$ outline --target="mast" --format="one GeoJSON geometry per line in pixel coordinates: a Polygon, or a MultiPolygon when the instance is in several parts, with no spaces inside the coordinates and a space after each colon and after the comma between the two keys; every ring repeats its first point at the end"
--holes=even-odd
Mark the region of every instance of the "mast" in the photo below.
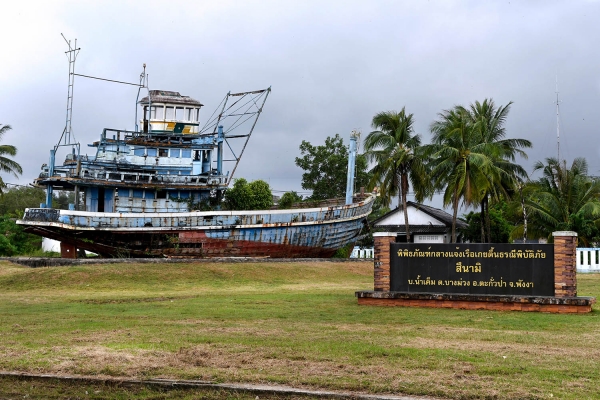
{"type": "MultiPolygon", "coordinates": [[[[65,52],[69,63],[68,90],[65,127],[61,136],[57,144],[50,151],[50,155],[48,173],[49,178],[53,176],[54,172],[56,153],[57,149],[62,146],[72,146],[72,152],[74,155],[77,148],[77,161],[79,167],[80,157],[80,145],[76,141],[72,131],[72,117],[73,103],[75,68],[75,61],[80,50],[77,46],[77,38],[74,42],[74,47],[71,46],[71,41],[66,39],[64,35],[60,34],[68,45],[69,50],[65,52]]],[[[46,208],[52,208],[52,195],[53,189],[51,184],[47,184],[46,203],[46,208]]],[[[78,186],[75,186],[75,206],[77,209],[79,195],[78,190],[78,186]]]]}
{"type": "Polygon", "coordinates": [[[354,178],[356,154],[357,150],[357,139],[360,133],[353,131],[350,136],[350,142],[348,164],[346,194],[345,204],[347,205],[352,204],[353,200],[354,178]]]}
{"type": "Polygon", "coordinates": [[[559,112],[559,99],[558,82],[557,75],[556,78],[556,119],[557,139],[557,159],[560,164],[560,143],[559,112]]]}

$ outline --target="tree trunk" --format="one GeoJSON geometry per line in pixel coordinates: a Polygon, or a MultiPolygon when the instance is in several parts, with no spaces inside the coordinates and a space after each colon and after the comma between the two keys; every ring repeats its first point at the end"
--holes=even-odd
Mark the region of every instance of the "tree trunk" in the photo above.
{"type": "Polygon", "coordinates": [[[480,226],[481,236],[480,241],[481,243],[485,243],[485,227],[484,208],[484,200],[482,199],[480,203],[480,226]]]}
{"type": "Polygon", "coordinates": [[[492,243],[491,234],[491,222],[489,210],[489,201],[488,194],[486,194],[484,199],[485,203],[485,216],[487,235],[487,243],[492,243]]]}
{"type": "Polygon", "coordinates": [[[409,221],[407,211],[407,202],[408,182],[408,178],[406,174],[401,174],[400,178],[401,180],[401,195],[404,215],[405,223],[406,239],[408,244],[410,242],[409,221]]]}
{"type": "Polygon", "coordinates": [[[524,224],[523,239],[523,243],[527,243],[527,214],[526,210],[523,196],[522,191],[522,185],[519,185],[519,189],[521,204],[523,212],[524,224]]]}
{"type": "Polygon", "coordinates": [[[452,228],[452,232],[451,243],[456,243],[456,223],[458,208],[458,194],[456,190],[455,190],[453,202],[453,211],[452,228]]]}

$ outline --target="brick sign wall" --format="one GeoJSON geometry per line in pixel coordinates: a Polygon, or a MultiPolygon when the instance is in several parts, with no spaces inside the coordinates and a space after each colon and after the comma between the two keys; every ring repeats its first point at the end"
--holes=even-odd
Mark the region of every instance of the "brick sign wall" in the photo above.
{"type": "Polygon", "coordinates": [[[555,296],[554,246],[546,244],[436,244],[392,243],[390,250],[390,290],[401,292],[452,293],[492,295],[555,296]]]}

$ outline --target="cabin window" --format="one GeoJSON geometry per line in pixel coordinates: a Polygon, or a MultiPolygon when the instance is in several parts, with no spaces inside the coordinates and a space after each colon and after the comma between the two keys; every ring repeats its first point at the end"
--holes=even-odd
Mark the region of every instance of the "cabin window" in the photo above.
{"type": "Polygon", "coordinates": [[[158,153],[159,157],[168,157],[168,149],[161,149],[163,148],[159,149],[158,153]]]}
{"type": "Polygon", "coordinates": [[[185,199],[189,198],[190,194],[189,191],[180,191],[179,194],[179,198],[184,199],[185,199]]]}
{"type": "Polygon", "coordinates": [[[181,150],[179,149],[171,149],[170,152],[170,156],[174,158],[179,158],[181,154],[181,150]]]}
{"type": "Polygon", "coordinates": [[[144,196],[145,199],[154,199],[155,197],[154,191],[146,190],[144,196]]]}
{"type": "Polygon", "coordinates": [[[199,109],[194,109],[194,121],[199,121],[199,109]]]}
{"type": "Polygon", "coordinates": [[[167,197],[167,191],[163,190],[156,192],[156,198],[159,199],[166,199],[167,197]]]}
{"type": "Polygon", "coordinates": [[[191,158],[191,149],[182,149],[181,156],[183,158],[191,158]]]}
{"type": "Polygon", "coordinates": [[[166,109],[165,119],[168,120],[173,120],[175,116],[174,111],[174,107],[170,106],[166,106],[165,111],[166,109]]]}
{"type": "Polygon", "coordinates": [[[184,108],[182,107],[176,107],[175,119],[179,121],[182,120],[184,120],[184,108]]]}
{"type": "Polygon", "coordinates": [[[133,189],[133,198],[143,198],[143,190],[141,189],[133,189]]]}
{"type": "Polygon", "coordinates": [[[122,188],[118,188],[117,193],[118,196],[121,197],[129,198],[130,192],[130,190],[128,189],[122,188]]]}
{"type": "MultiPolygon", "coordinates": [[[[146,119],[154,119],[156,115],[156,107],[152,106],[151,108],[150,106],[150,111],[149,116],[147,112],[146,114],[146,119]]],[[[148,107],[144,107],[145,111],[146,113],[147,111],[148,107]]]]}
{"type": "Polygon", "coordinates": [[[147,152],[148,157],[156,157],[157,155],[157,149],[155,148],[149,148],[148,147],[147,152]]]}
{"type": "Polygon", "coordinates": [[[164,119],[164,106],[158,106],[160,107],[156,107],[155,118],[155,119],[162,120],[164,119]]]}
{"type": "Polygon", "coordinates": [[[134,151],[134,155],[137,156],[144,156],[145,154],[145,148],[135,148],[134,151]]]}

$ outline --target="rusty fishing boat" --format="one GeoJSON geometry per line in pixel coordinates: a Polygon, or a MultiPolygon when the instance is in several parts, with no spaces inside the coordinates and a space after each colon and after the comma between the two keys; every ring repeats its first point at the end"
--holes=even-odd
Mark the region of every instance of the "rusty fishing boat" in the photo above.
{"type": "MultiPolygon", "coordinates": [[[[220,198],[230,183],[270,92],[269,88],[249,92],[229,93],[202,127],[199,122],[201,102],[173,91],[147,90],[147,96],[136,101],[143,117],[137,119],[135,130],[104,129],[99,140],[90,144],[95,150],[95,155],[81,155],[78,143],[74,142],[70,133],[71,107],[67,106],[67,124],[59,142],[50,152],[50,163],[42,165],[42,171],[33,185],[47,189],[46,203],[39,208],[26,209],[23,218],[17,221],[26,231],[61,242],[62,257],[75,257],[78,249],[90,251],[106,257],[330,257],[340,248],[356,240],[370,212],[374,199],[372,195],[353,196],[352,190],[356,136],[352,137],[346,198],[312,205],[307,208],[277,209],[250,211],[201,210],[210,198],[220,198]],[[52,193],[56,190],[75,191],[75,202],[68,210],[52,208],[52,193]],[[63,146],[70,148],[62,165],[55,165],[56,152],[63,146]],[[238,132],[243,121],[250,126],[249,132],[238,132]],[[223,167],[226,162],[234,163],[231,173],[223,167]],[[236,147],[232,143],[236,140],[241,141],[236,147]]],[[[74,72],[70,74],[69,98],[72,102],[72,87],[74,72]]],[[[143,72],[139,88],[147,87],[143,72]]]]}

